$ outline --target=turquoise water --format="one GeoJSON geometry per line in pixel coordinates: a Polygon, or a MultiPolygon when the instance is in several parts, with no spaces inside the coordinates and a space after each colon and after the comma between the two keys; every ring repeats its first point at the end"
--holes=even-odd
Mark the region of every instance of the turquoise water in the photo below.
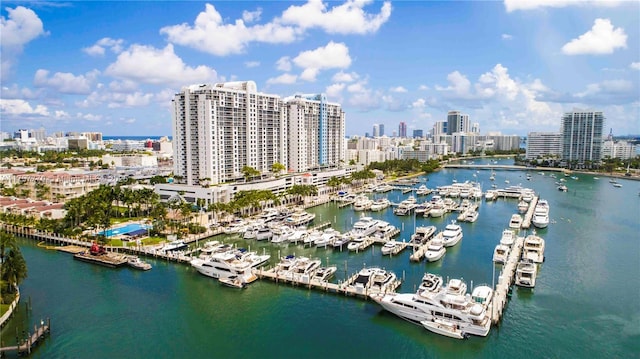
{"type": "MultiPolygon", "coordinates": [[[[32,311],[27,318],[23,309],[2,332],[4,342],[15,340],[15,333],[47,316],[52,320],[52,336],[33,355],[37,358],[116,358],[139,357],[170,358],[220,357],[229,358],[405,358],[474,357],[497,358],[532,357],[637,357],[640,352],[640,196],[640,182],[621,180],[623,188],[614,188],[605,177],[595,181],[592,176],[578,175],[578,180],[568,179],[569,193],[557,192],[554,178],[533,173],[529,182],[523,171],[496,171],[496,184],[504,188],[505,180],[535,189],[551,206],[551,225],[537,232],[546,240],[546,261],[541,265],[534,290],[515,289],[502,321],[487,337],[473,337],[465,342],[438,336],[384,311],[373,302],[264,281],[257,282],[241,291],[225,287],[184,265],[149,259],[154,268],[148,272],[105,268],[73,260],[70,255],[36,247],[34,242],[25,240],[20,242],[29,268],[29,276],[21,286],[24,302],[31,298],[32,311]]],[[[398,291],[413,292],[425,271],[455,278],[463,277],[469,286],[492,282],[492,252],[512,214],[517,212],[517,200],[499,200],[493,203],[481,202],[479,219],[474,224],[462,223],[465,238],[437,263],[409,263],[407,250],[392,258],[381,256],[379,246],[358,254],[290,245],[279,246],[232,237],[219,237],[261,252],[270,252],[274,262],[278,255],[295,254],[312,256],[339,267],[335,280],[341,280],[365,266],[377,265],[393,271],[406,279],[398,291]]],[[[476,179],[486,188],[490,187],[490,171],[444,170],[429,176],[426,183],[430,188],[452,182],[476,179]]],[[[395,216],[390,210],[369,214],[393,223],[404,229],[398,238],[408,240],[415,225],[436,225],[440,230],[453,218],[453,214],[438,220],[395,216]]],[[[333,204],[312,208],[317,222],[330,220],[338,230],[348,230],[359,215],[349,208],[337,209],[333,204]]],[[[395,202],[408,196],[395,191],[387,194],[395,202]]]]}
{"type": "Polygon", "coordinates": [[[111,237],[119,235],[122,235],[143,229],[146,230],[149,226],[137,223],[130,223],[123,226],[115,228],[111,228],[104,231],[100,232],[101,235],[105,235],[107,237],[111,237]]]}

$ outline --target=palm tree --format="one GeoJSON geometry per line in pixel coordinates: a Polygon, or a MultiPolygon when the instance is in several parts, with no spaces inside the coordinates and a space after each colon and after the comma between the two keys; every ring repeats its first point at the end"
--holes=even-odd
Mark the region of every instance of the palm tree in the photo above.
{"type": "Polygon", "coordinates": [[[26,263],[21,253],[15,237],[3,230],[0,230],[0,265],[1,263],[0,278],[7,284],[7,288],[3,288],[3,293],[6,289],[6,293],[13,293],[14,287],[20,284],[27,276],[27,270],[26,263]]]}

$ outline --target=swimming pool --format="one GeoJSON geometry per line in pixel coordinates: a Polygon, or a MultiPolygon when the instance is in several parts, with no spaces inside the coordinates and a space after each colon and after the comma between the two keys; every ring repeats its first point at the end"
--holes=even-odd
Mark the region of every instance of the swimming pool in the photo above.
{"type": "Polygon", "coordinates": [[[130,223],[120,227],[108,229],[108,230],[100,232],[100,235],[103,235],[107,237],[111,237],[125,234],[140,230],[145,230],[151,227],[143,224],[135,223],[130,223]]]}

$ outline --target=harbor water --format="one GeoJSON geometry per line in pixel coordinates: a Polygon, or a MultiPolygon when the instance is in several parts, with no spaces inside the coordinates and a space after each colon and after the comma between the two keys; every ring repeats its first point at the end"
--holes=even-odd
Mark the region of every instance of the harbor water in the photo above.
{"type": "MultiPolygon", "coordinates": [[[[3,343],[12,343],[42,319],[51,318],[52,335],[31,354],[36,358],[215,358],[413,358],[472,357],[501,358],[526,357],[638,357],[640,346],[640,182],[621,180],[622,188],[614,188],[606,177],[577,174],[575,179],[566,176],[568,192],[558,192],[555,182],[564,176],[550,177],[550,172],[542,174],[514,170],[496,170],[495,181],[490,181],[491,170],[446,169],[419,179],[430,188],[467,180],[480,182],[484,191],[494,183],[500,188],[518,184],[533,189],[550,204],[550,225],[537,233],[546,240],[545,262],[540,265],[535,289],[515,288],[499,326],[494,326],[487,337],[472,337],[464,341],[439,336],[386,312],[372,301],[261,280],[242,290],[223,287],[216,280],[200,275],[188,265],[148,259],[154,268],[146,273],[127,268],[111,269],[73,260],[71,255],[38,247],[32,240],[19,240],[30,273],[21,286],[22,299],[19,312],[2,331],[3,343]]],[[[271,253],[270,267],[278,261],[278,256],[294,254],[320,258],[324,265],[335,265],[339,268],[333,281],[343,280],[365,266],[380,266],[405,279],[398,292],[414,292],[425,272],[437,273],[446,278],[463,278],[469,287],[496,281],[500,267],[492,264],[492,252],[513,213],[517,213],[517,199],[499,199],[494,202],[479,201],[479,219],[474,223],[461,223],[465,238],[456,246],[448,249],[443,259],[434,263],[409,263],[410,248],[393,257],[383,257],[377,244],[359,253],[327,249],[247,241],[231,236],[215,237],[256,251],[271,253]]],[[[386,220],[403,230],[396,239],[408,241],[416,225],[435,225],[440,230],[458,215],[453,213],[437,219],[394,215],[391,209],[365,214],[386,220]]],[[[315,223],[330,221],[337,230],[347,231],[361,214],[348,207],[339,209],[333,203],[309,209],[316,214],[315,223]]],[[[409,196],[398,191],[370,194],[374,197],[385,196],[396,203],[409,196]]],[[[420,202],[430,197],[417,197],[420,202]]],[[[491,163],[487,159],[475,163],[491,163]]]]}

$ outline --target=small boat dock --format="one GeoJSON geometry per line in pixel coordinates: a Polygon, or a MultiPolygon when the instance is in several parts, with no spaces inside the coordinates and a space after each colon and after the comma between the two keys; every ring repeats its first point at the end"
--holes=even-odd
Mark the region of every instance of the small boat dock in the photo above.
{"type": "Polygon", "coordinates": [[[0,357],[4,357],[5,353],[13,352],[17,352],[18,356],[26,356],[30,355],[32,350],[39,344],[44,341],[45,338],[50,335],[50,318],[46,322],[42,321],[39,327],[34,326],[34,330],[33,334],[29,333],[25,339],[14,346],[0,347],[0,357]]]}
{"type": "Polygon", "coordinates": [[[88,251],[85,251],[74,254],[74,259],[86,262],[97,264],[108,267],[114,268],[122,266],[127,263],[127,259],[126,255],[110,252],[98,255],[94,255],[87,252],[88,251]]]}
{"type": "Polygon", "coordinates": [[[413,246],[414,250],[412,254],[410,256],[410,261],[415,262],[421,262],[425,255],[429,245],[434,238],[441,238],[442,240],[442,232],[440,232],[435,236],[433,237],[423,244],[413,246]]]}
{"type": "Polygon", "coordinates": [[[506,304],[508,299],[509,292],[521,254],[524,242],[524,237],[517,237],[506,262],[502,269],[502,271],[498,278],[498,282],[495,289],[493,299],[491,305],[491,317],[492,323],[497,324],[502,316],[506,304]]]}
{"type": "MultiPolygon", "coordinates": [[[[256,269],[252,272],[259,278],[266,278],[278,283],[282,282],[296,286],[306,287],[309,289],[315,289],[332,293],[368,299],[369,295],[377,292],[367,289],[363,291],[356,290],[353,286],[358,275],[358,273],[351,276],[343,282],[335,283],[331,283],[327,281],[322,281],[312,278],[310,278],[306,281],[288,276],[284,273],[279,273],[273,268],[266,270],[260,269],[256,269]]],[[[389,285],[388,292],[394,292],[401,285],[402,281],[399,279],[389,285]]]]}
{"type": "Polygon", "coordinates": [[[532,219],[535,212],[535,208],[538,202],[539,197],[538,196],[534,196],[532,200],[529,203],[529,207],[525,215],[522,223],[521,228],[526,229],[530,228],[532,219]]]}

